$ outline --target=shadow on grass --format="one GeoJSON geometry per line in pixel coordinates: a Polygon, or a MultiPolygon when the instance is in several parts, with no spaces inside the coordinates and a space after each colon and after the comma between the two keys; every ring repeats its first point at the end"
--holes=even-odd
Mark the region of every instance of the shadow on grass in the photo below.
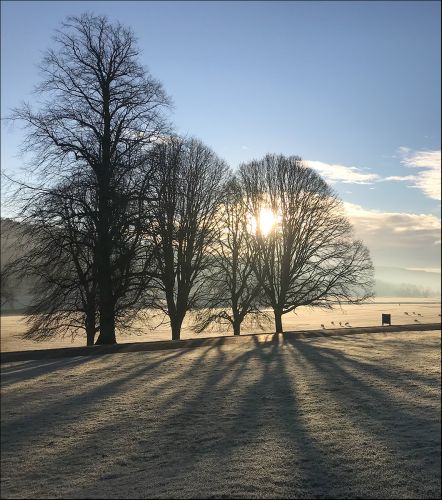
{"type": "MultiPolygon", "coordinates": [[[[62,383],[65,391],[54,393],[44,401],[45,390],[23,388],[23,393],[10,395],[7,405],[27,406],[27,414],[2,422],[3,452],[7,455],[27,456],[30,439],[44,443],[55,434],[67,434],[71,437],[56,448],[40,448],[39,456],[27,457],[27,477],[51,477],[38,492],[50,496],[57,492],[72,497],[114,496],[175,497],[323,497],[438,497],[440,493],[440,414],[434,399],[438,382],[434,376],[410,370],[405,364],[374,363],[345,354],[344,347],[352,343],[350,338],[337,342],[331,337],[321,343],[274,335],[271,342],[262,343],[255,336],[241,346],[215,344],[194,350],[102,356],[98,358],[83,358],[85,371],[62,383]],[[54,474],[62,469],[63,479],[54,480],[54,474]]],[[[8,390],[32,377],[55,377],[68,360],[60,360],[53,364],[24,364],[21,371],[9,371],[8,390]]],[[[73,368],[81,367],[73,360],[73,368]]]]}
{"type": "Polygon", "coordinates": [[[2,368],[2,386],[7,386],[23,379],[24,378],[37,378],[59,370],[80,365],[90,361],[90,358],[82,357],[76,357],[72,358],[39,360],[32,360],[14,364],[14,365],[2,368]]]}

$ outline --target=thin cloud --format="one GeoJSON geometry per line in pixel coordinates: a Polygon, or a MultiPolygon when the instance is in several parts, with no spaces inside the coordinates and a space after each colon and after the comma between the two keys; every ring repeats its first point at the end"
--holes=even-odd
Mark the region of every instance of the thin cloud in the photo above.
{"type": "Polygon", "coordinates": [[[421,190],[427,197],[441,201],[441,150],[421,151],[413,151],[408,148],[400,147],[399,152],[402,157],[401,163],[408,168],[422,169],[416,175],[410,176],[414,186],[421,190]]]}
{"type": "Polygon", "coordinates": [[[341,165],[339,164],[331,164],[319,161],[307,160],[306,163],[309,167],[315,170],[323,176],[328,182],[333,183],[360,184],[371,184],[379,179],[379,175],[374,173],[368,173],[358,167],[341,165]]]}
{"type": "Polygon", "coordinates": [[[417,179],[416,176],[410,175],[406,175],[408,176],[389,176],[382,179],[379,180],[386,181],[414,181],[417,179]]]}
{"type": "Polygon", "coordinates": [[[435,241],[440,240],[441,220],[432,214],[421,214],[398,212],[384,212],[376,210],[372,210],[366,209],[359,205],[347,202],[343,203],[348,216],[359,224],[363,224],[367,231],[372,230],[389,229],[392,233],[413,232],[430,232],[433,236],[435,241]]]}
{"type": "Polygon", "coordinates": [[[433,273],[441,273],[441,268],[439,267],[435,267],[433,268],[405,268],[408,270],[413,271],[417,271],[433,273]]]}

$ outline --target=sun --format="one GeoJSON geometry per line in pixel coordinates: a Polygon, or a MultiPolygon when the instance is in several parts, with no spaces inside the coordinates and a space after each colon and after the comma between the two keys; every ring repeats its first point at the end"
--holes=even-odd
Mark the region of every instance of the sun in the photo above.
{"type": "Polygon", "coordinates": [[[249,214],[248,221],[248,230],[254,235],[258,234],[262,236],[267,237],[272,231],[278,223],[280,221],[280,217],[276,216],[274,212],[270,208],[266,207],[261,207],[256,217],[249,214]]]}
{"type": "Polygon", "coordinates": [[[258,225],[260,232],[263,236],[268,236],[270,233],[276,222],[276,219],[271,209],[264,207],[260,209],[258,217],[258,225]]]}

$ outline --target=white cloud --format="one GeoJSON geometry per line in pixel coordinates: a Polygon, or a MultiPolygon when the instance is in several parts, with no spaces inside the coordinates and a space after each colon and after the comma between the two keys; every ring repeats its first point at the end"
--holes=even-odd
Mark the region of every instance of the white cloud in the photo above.
{"type": "Polygon", "coordinates": [[[413,176],[409,176],[413,182],[415,187],[419,188],[428,197],[437,200],[441,200],[441,151],[434,150],[432,151],[416,151],[412,152],[409,148],[403,147],[399,148],[399,152],[402,157],[401,163],[407,167],[423,169],[413,176]]]}
{"type": "Polygon", "coordinates": [[[440,266],[440,242],[441,220],[434,215],[397,212],[384,212],[366,209],[359,205],[346,202],[344,207],[354,227],[356,236],[364,241],[370,250],[375,264],[419,268],[440,266]]]}
{"type": "Polygon", "coordinates": [[[361,184],[373,184],[379,182],[408,182],[410,187],[418,188],[428,197],[437,200],[441,200],[441,151],[414,151],[405,147],[400,147],[398,153],[402,159],[401,163],[408,168],[422,169],[415,174],[399,175],[394,175],[385,177],[358,167],[335,164],[312,160],[307,160],[306,164],[315,170],[324,177],[326,181],[330,183],[361,184]]]}
{"type": "Polygon", "coordinates": [[[358,167],[350,166],[346,166],[338,164],[331,164],[319,161],[307,160],[306,163],[309,167],[315,170],[325,178],[328,182],[333,183],[337,182],[351,184],[370,184],[379,179],[379,175],[372,173],[368,173],[358,167]]]}
{"type": "Polygon", "coordinates": [[[406,175],[408,176],[389,176],[382,179],[379,180],[386,181],[414,181],[417,179],[416,176],[410,175],[406,175]]]}

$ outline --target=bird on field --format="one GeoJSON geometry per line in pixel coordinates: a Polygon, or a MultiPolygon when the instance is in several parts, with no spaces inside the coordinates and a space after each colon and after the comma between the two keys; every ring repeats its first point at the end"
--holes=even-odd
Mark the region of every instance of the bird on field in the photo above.
{"type": "Polygon", "coordinates": [[[325,329],[325,325],[323,324],[321,324],[321,326],[324,330],[325,329]]]}
{"type": "Polygon", "coordinates": [[[420,313],[418,313],[418,316],[422,317],[422,314],[420,313]]]}
{"type": "Polygon", "coordinates": [[[335,325],[334,321],[331,321],[331,324],[334,325],[335,325]]]}
{"type": "Polygon", "coordinates": [[[339,325],[342,326],[342,322],[340,320],[339,325]]]}
{"type": "Polygon", "coordinates": [[[411,314],[416,315],[416,313],[414,312],[411,314]]]}
{"type": "Polygon", "coordinates": [[[417,319],[413,320],[417,323],[419,323],[419,320],[417,319]]]}
{"type": "Polygon", "coordinates": [[[408,312],[404,312],[405,315],[409,315],[409,313],[408,312]]]}
{"type": "Polygon", "coordinates": [[[351,326],[348,321],[347,323],[346,321],[345,326],[351,326]]]}

